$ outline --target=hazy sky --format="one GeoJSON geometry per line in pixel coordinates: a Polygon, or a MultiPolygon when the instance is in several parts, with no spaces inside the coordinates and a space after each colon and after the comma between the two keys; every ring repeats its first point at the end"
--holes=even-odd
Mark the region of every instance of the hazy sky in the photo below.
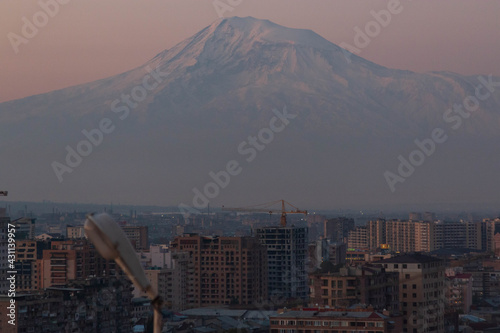
{"type": "MultiPolygon", "coordinates": [[[[82,0],[60,0],[59,8],[48,7],[57,12],[51,16],[42,13],[42,3],[53,3],[57,0],[2,0],[0,4],[0,102],[45,92],[117,74],[140,65],[164,49],[169,48],[208,25],[219,17],[212,0],[151,0],[147,1],[125,0],[86,1],[82,0]],[[9,38],[15,35],[24,38],[16,53],[9,38]],[[22,29],[35,21],[39,24],[38,32],[22,29]]],[[[414,1],[401,1],[401,13],[393,14],[388,25],[374,32],[369,44],[360,48],[360,56],[389,67],[419,71],[444,70],[467,74],[500,74],[500,35],[500,1],[442,0],[414,1]]],[[[230,3],[233,11],[225,11],[224,16],[251,16],[270,20],[288,27],[311,29],[338,45],[343,42],[355,46],[355,27],[365,29],[366,24],[375,19],[370,12],[387,9],[388,1],[269,0],[216,0],[220,3],[230,3]]]]}

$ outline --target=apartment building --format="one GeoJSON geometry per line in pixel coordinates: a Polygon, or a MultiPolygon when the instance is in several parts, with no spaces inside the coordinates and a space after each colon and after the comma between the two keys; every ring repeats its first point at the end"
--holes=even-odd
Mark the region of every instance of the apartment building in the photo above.
{"type": "Polygon", "coordinates": [[[304,309],[297,309],[287,310],[277,315],[270,317],[270,333],[304,333],[319,332],[326,333],[349,332],[396,333],[400,333],[400,328],[395,324],[394,319],[376,311],[372,308],[346,309],[336,309],[306,308],[304,309]]]}
{"type": "Polygon", "coordinates": [[[392,272],[387,272],[382,266],[368,265],[341,268],[338,273],[328,273],[324,274],[316,273],[309,274],[310,284],[310,302],[311,306],[319,305],[320,306],[343,307],[349,307],[355,304],[363,304],[372,306],[375,310],[380,311],[386,310],[392,313],[399,313],[399,277],[398,273],[392,272]]]}
{"type": "Polygon", "coordinates": [[[354,219],[350,218],[339,217],[337,218],[329,219],[324,221],[324,237],[328,239],[333,243],[346,243],[348,236],[349,232],[355,228],[355,224],[354,219]]]}
{"type": "Polygon", "coordinates": [[[482,246],[481,231],[481,222],[467,222],[461,221],[457,222],[441,221],[435,221],[434,224],[435,249],[439,249],[444,248],[448,249],[455,248],[465,248],[481,250],[482,246]]]}
{"type": "Polygon", "coordinates": [[[84,228],[83,226],[79,226],[67,225],[66,228],[66,237],[70,239],[76,239],[85,238],[84,228]]]}
{"type": "Polygon", "coordinates": [[[34,239],[35,235],[34,236],[35,230],[35,225],[36,219],[34,218],[23,217],[12,221],[11,222],[15,227],[16,240],[23,239],[30,239],[30,240],[34,239]]]}
{"type": "Polygon", "coordinates": [[[472,274],[468,273],[461,273],[446,277],[446,288],[447,308],[452,311],[467,314],[469,313],[472,303],[472,293],[473,283],[472,274]]]}
{"type": "Polygon", "coordinates": [[[274,295],[288,299],[297,299],[306,300],[308,297],[307,274],[306,268],[307,252],[307,243],[308,235],[307,228],[299,227],[280,227],[265,227],[256,229],[256,235],[262,244],[267,250],[268,278],[268,293],[271,297],[274,295]]]}
{"type": "Polygon", "coordinates": [[[376,220],[371,220],[367,222],[368,236],[369,249],[374,250],[380,248],[382,244],[386,244],[387,240],[386,233],[386,219],[378,219],[376,220]]]}
{"type": "Polygon", "coordinates": [[[403,332],[414,333],[444,333],[444,308],[446,301],[445,292],[445,269],[444,262],[434,257],[416,253],[414,254],[407,254],[382,260],[374,263],[382,265],[386,271],[399,273],[399,297],[401,312],[404,318],[403,325],[403,332]]]}
{"type": "Polygon", "coordinates": [[[15,270],[17,271],[16,280],[16,291],[33,291],[41,288],[40,283],[41,278],[40,274],[42,273],[39,266],[39,260],[42,259],[43,250],[49,248],[50,243],[46,242],[27,239],[16,240],[16,251],[15,270]]]}
{"type": "Polygon", "coordinates": [[[51,241],[49,249],[44,249],[41,258],[37,260],[37,266],[40,271],[38,284],[39,288],[46,288],[57,285],[65,285],[72,280],[81,280],[91,276],[103,276],[108,275],[114,272],[116,268],[114,261],[108,261],[100,256],[87,239],[69,239],[63,240],[51,241]]]}
{"type": "Polygon", "coordinates": [[[0,295],[0,332],[4,333],[31,332],[79,332],[83,333],[106,332],[132,332],[131,320],[133,311],[130,281],[124,277],[109,277],[107,278],[93,278],[82,281],[74,281],[70,284],[64,286],[50,287],[37,294],[17,294],[15,298],[16,303],[16,325],[14,326],[8,323],[7,313],[11,298],[4,295],[0,295]]]}
{"type": "Polygon", "coordinates": [[[255,237],[210,237],[191,234],[175,238],[171,245],[172,251],[188,252],[191,263],[193,267],[193,271],[190,275],[192,282],[193,297],[190,301],[189,307],[196,307],[226,304],[234,304],[247,305],[267,298],[267,260],[266,249],[255,237]]]}
{"type": "Polygon", "coordinates": [[[349,230],[348,236],[347,247],[350,249],[360,249],[364,250],[369,248],[369,234],[368,232],[369,230],[367,226],[359,226],[354,229],[350,231],[349,230]]]}
{"type": "Polygon", "coordinates": [[[149,249],[148,240],[148,226],[131,226],[123,225],[122,228],[125,234],[130,241],[134,247],[136,251],[147,250],[149,249]]]}
{"type": "Polygon", "coordinates": [[[465,221],[453,222],[443,221],[387,220],[381,219],[367,222],[367,239],[370,251],[387,245],[391,250],[399,252],[430,252],[437,249],[464,248],[480,250],[486,248],[493,252],[494,242],[493,237],[496,228],[499,232],[500,228],[495,227],[495,222],[488,221],[483,223],[475,222],[465,222],[465,221]]]}
{"type": "Polygon", "coordinates": [[[386,236],[385,243],[389,245],[391,250],[401,252],[429,252],[435,250],[434,231],[434,225],[435,224],[421,221],[412,221],[390,220],[385,223],[386,230],[385,232],[386,236]]]}

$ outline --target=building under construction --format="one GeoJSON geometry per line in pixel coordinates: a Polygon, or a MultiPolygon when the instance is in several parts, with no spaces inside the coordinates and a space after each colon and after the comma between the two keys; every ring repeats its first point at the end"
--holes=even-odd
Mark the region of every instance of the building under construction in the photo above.
{"type": "Polygon", "coordinates": [[[306,227],[283,226],[270,226],[256,229],[256,234],[262,244],[266,245],[268,257],[268,292],[270,297],[277,295],[289,299],[299,299],[306,300],[308,296],[307,275],[306,269],[307,249],[307,243],[308,235],[306,227]]]}

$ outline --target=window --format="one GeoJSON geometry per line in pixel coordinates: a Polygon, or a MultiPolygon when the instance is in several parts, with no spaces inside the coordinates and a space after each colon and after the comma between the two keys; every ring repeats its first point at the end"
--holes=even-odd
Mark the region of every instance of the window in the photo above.
{"type": "Polygon", "coordinates": [[[412,287],[412,289],[416,289],[416,284],[413,284],[412,287]]]}
{"type": "Polygon", "coordinates": [[[407,268],[407,264],[403,264],[403,269],[406,269],[407,268]]]}
{"type": "Polygon", "coordinates": [[[398,264],[394,264],[394,269],[395,269],[399,268],[398,264]]]}
{"type": "Polygon", "coordinates": [[[405,279],[410,279],[410,274],[405,274],[405,279]]]}
{"type": "Polygon", "coordinates": [[[403,289],[407,289],[407,285],[405,284],[403,284],[403,289]]]}

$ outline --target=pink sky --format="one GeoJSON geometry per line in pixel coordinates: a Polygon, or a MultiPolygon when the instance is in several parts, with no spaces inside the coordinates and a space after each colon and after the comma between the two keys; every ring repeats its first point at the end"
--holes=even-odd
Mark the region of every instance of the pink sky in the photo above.
{"type": "MultiPolygon", "coordinates": [[[[28,0],[5,0],[0,2],[0,102],[24,97],[91,81],[120,73],[140,65],[161,51],[169,48],[200,30],[219,18],[211,0],[108,0],[104,1],[58,0],[68,4],[60,5],[59,12],[40,28],[37,34],[19,46],[17,55],[8,39],[9,32],[22,36],[23,16],[33,23],[33,16],[42,10],[38,1],[28,0]]],[[[402,11],[392,16],[391,22],[362,49],[359,55],[384,66],[417,71],[444,70],[470,75],[491,73],[500,76],[500,45],[499,41],[500,23],[500,1],[442,0],[401,0],[402,11]]],[[[387,9],[388,1],[318,0],[216,0],[225,3],[240,3],[224,16],[252,16],[269,20],[288,27],[312,29],[337,45],[343,42],[354,45],[354,27],[365,28],[366,24],[374,19],[369,11],[387,9]]],[[[40,0],[45,3],[57,0],[40,0]]]]}

